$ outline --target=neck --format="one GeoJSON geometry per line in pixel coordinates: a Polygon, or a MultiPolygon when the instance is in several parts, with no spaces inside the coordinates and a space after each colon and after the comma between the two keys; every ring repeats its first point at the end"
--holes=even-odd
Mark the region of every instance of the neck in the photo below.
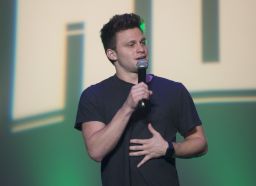
{"type": "Polygon", "coordinates": [[[138,82],[138,74],[136,73],[128,73],[130,74],[121,73],[117,71],[116,74],[118,78],[124,81],[128,82],[132,84],[137,84],[138,82]]]}
{"type": "MultiPolygon", "coordinates": [[[[128,82],[132,84],[137,84],[138,82],[138,75],[139,74],[135,73],[130,76],[126,76],[121,73],[116,72],[117,77],[122,80],[126,82],[128,82]]],[[[147,74],[146,77],[146,82],[148,83],[152,80],[153,76],[151,74],[147,74]]]]}

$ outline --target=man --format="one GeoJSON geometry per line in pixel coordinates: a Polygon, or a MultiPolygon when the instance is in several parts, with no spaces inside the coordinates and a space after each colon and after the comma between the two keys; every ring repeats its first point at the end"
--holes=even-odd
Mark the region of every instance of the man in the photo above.
{"type": "Polygon", "coordinates": [[[111,61],[115,68],[116,74],[109,78],[95,85],[92,85],[83,92],[80,99],[75,128],[82,130],[83,135],[88,152],[91,158],[97,161],[101,162],[102,186],[175,186],[179,185],[175,162],[176,157],[186,158],[196,156],[203,154],[207,151],[207,144],[201,123],[195,107],[190,95],[184,86],[180,83],[155,76],[151,74],[147,74],[146,83],[138,83],[138,72],[136,64],[140,59],[148,60],[148,50],[146,44],[146,39],[140,26],[142,22],[140,17],[135,14],[123,14],[112,17],[108,23],[104,25],[101,31],[101,37],[107,57],[111,61]],[[149,100],[148,109],[138,109],[138,102],[143,99],[149,100]],[[181,142],[176,142],[176,134],[178,131],[185,139],[181,142]]]}

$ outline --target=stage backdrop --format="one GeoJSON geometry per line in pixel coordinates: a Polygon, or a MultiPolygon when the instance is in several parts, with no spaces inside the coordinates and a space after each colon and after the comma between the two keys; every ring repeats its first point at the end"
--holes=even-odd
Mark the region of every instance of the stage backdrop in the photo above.
{"type": "Polygon", "coordinates": [[[88,157],[81,134],[73,128],[79,97],[83,89],[114,74],[114,68],[106,57],[100,39],[100,29],[114,14],[133,12],[140,14],[144,19],[146,23],[145,33],[147,37],[150,54],[150,72],[183,83],[191,92],[202,120],[209,143],[209,153],[204,157],[192,159],[177,159],[177,165],[182,186],[254,186],[256,182],[255,174],[256,156],[255,134],[256,126],[256,77],[255,73],[256,65],[256,1],[252,0],[221,1],[217,0],[192,0],[188,1],[180,0],[92,0],[2,0],[0,4],[0,141],[0,185],[17,186],[96,186],[100,186],[100,165],[88,157]]]}

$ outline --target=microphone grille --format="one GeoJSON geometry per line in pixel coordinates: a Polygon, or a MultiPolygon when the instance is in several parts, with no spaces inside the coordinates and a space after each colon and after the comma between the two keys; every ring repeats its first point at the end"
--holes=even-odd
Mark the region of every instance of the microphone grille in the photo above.
{"type": "Polygon", "coordinates": [[[142,59],[138,60],[138,61],[136,65],[138,69],[141,68],[147,68],[148,66],[148,61],[145,59],[142,59]]]}

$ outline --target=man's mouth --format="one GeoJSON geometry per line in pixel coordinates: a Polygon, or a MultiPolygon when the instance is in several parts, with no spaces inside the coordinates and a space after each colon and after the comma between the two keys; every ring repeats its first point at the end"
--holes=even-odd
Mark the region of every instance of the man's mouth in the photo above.
{"type": "Polygon", "coordinates": [[[146,56],[142,56],[137,58],[135,59],[138,60],[146,59],[146,56]]]}

